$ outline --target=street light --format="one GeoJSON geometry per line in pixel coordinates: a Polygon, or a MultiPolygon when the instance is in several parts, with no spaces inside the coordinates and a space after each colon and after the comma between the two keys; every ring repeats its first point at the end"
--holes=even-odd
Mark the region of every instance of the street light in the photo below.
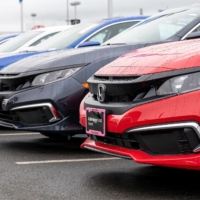
{"type": "Polygon", "coordinates": [[[70,4],[70,5],[75,7],[75,20],[76,18],[76,14],[77,16],[76,10],[76,6],[82,4],[80,2],[76,1],[71,3],[70,4]]]}
{"type": "Polygon", "coordinates": [[[108,0],[108,16],[109,18],[113,17],[113,0],[108,0]]]}
{"type": "Polygon", "coordinates": [[[36,13],[31,13],[31,15],[33,18],[33,27],[35,25],[34,20],[35,17],[37,16],[36,13]]]}
{"type": "Polygon", "coordinates": [[[23,32],[23,0],[19,0],[19,1],[21,8],[20,19],[21,17],[21,32],[23,32]]]}
{"type": "Polygon", "coordinates": [[[70,23],[69,18],[69,4],[68,0],[66,0],[67,10],[67,19],[66,20],[68,25],[69,25],[69,21],[70,23]]]}

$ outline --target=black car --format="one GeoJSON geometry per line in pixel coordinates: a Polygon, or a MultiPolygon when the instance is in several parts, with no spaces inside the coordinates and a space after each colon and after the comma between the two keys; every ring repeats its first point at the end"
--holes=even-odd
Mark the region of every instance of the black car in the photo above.
{"type": "Polygon", "coordinates": [[[21,130],[36,131],[40,132],[45,135],[52,137],[59,136],[64,134],[71,135],[82,132],[83,129],[79,123],[79,104],[88,91],[87,79],[93,75],[96,71],[123,54],[142,47],[167,42],[177,41],[187,39],[195,38],[200,36],[200,4],[183,7],[162,12],[144,21],[107,42],[102,47],[97,47],[58,51],[46,53],[29,57],[14,63],[4,68],[0,72],[0,99],[2,106],[0,112],[0,125],[21,130]]]}

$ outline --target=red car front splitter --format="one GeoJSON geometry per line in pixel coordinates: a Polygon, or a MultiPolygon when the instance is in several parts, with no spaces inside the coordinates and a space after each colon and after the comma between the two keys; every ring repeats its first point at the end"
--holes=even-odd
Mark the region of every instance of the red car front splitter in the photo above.
{"type": "Polygon", "coordinates": [[[94,141],[89,138],[81,145],[81,148],[85,148],[89,147],[93,150],[99,151],[110,154],[115,155],[120,157],[129,158],[133,160],[138,163],[149,164],[161,166],[171,167],[188,169],[199,170],[200,170],[200,155],[199,153],[195,154],[179,155],[169,155],[161,156],[155,155],[157,156],[150,155],[140,150],[135,150],[116,146],[102,143],[94,141]]]}

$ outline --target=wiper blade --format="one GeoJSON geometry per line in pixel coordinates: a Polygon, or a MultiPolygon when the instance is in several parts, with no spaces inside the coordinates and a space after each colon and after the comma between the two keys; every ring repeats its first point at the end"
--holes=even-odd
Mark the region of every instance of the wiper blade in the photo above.
{"type": "Polygon", "coordinates": [[[128,45],[125,43],[108,43],[102,46],[116,45],[128,45]]]}
{"type": "Polygon", "coordinates": [[[38,52],[38,50],[23,50],[19,52],[25,53],[34,52],[38,52]]]}

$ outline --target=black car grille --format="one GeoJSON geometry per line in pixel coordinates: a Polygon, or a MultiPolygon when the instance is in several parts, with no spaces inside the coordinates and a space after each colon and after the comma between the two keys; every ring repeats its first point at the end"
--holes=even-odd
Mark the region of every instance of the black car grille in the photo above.
{"type": "Polygon", "coordinates": [[[141,76],[100,76],[94,75],[95,79],[95,81],[106,81],[108,80],[114,82],[120,82],[118,81],[127,82],[131,82],[140,77],[141,76]]]}
{"type": "MultiPolygon", "coordinates": [[[[157,99],[162,97],[158,96],[157,96],[156,92],[156,88],[154,87],[150,88],[146,88],[143,90],[135,92],[130,94],[118,95],[111,95],[107,94],[106,97],[105,101],[108,102],[135,102],[140,101],[140,102],[144,100],[144,101],[152,99],[157,99]]],[[[98,101],[97,100],[97,96],[95,93],[93,96],[94,100],[98,101]]],[[[124,85],[124,88],[128,87],[124,85]]],[[[123,91],[123,88],[122,89],[123,91]]]]}
{"type": "Polygon", "coordinates": [[[186,128],[184,129],[165,130],[155,131],[147,131],[143,132],[125,133],[121,134],[111,133],[107,133],[105,137],[96,136],[92,135],[89,137],[93,140],[104,143],[122,147],[137,150],[141,150],[149,154],[154,155],[166,155],[185,154],[189,154],[193,153],[193,149],[199,145],[200,141],[193,129],[186,128]]]}
{"type": "Polygon", "coordinates": [[[48,107],[39,107],[37,108],[33,108],[18,110],[15,111],[16,115],[19,116],[20,122],[23,124],[33,126],[41,125],[45,125],[49,124],[49,122],[53,117],[52,113],[51,112],[48,107]]]}
{"type": "Polygon", "coordinates": [[[24,109],[13,111],[0,111],[0,119],[9,120],[13,122],[18,122],[24,125],[29,126],[37,126],[46,125],[50,124],[50,120],[53,118],[53,114],[51,112],[48,107],[37,107],[39,108],[34,108],[24,109]]]}
{"type": "Polygon", "coordinates": [[[130,76],[125,77],[121,76],[112,77],[108,76],[94,76],[89,79],[89,85],[90,93],[93,94],[94,100],[97,100],[97,95],[98,85],[100,84],[104,84],[106,88],[105,100],[103,101],[108,102],[132,102],[145,100],[150,99],[156,99],[161,97],[157,95],[157,88],[162,84],[164,80],[149,81],[147,84],[147,82],[143,82],[144,77],[140,76],[130,76]]]}
{"type": "Polygon", "coordinates": [[[108,144],[116,145],[117,146],[129,148],[134,149],[139,149],[139,145],[137,140],[135,139],[133,135],[122,134],[108,133],[107,132],[106,137],[102,137],[93,135],[90,135],[91,139],[108,144]]]}

